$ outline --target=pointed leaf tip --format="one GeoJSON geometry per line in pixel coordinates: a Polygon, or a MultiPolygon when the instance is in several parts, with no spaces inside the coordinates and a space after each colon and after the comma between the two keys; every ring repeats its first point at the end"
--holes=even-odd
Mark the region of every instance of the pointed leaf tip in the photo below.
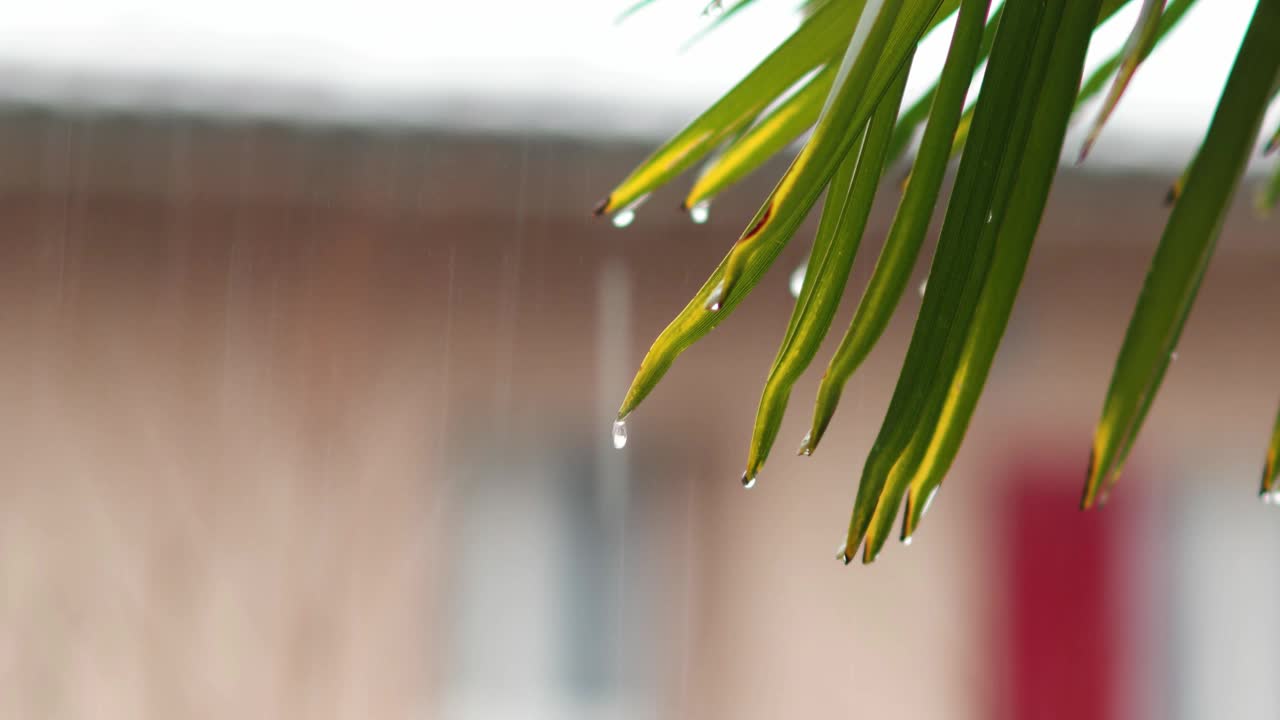
{"type": "Polygon", "coordinates": [[[1174,206],[1144,282],[1111,378],[1095,440],[1096,455],[1087,488],[1101,504],[1130,451],[1157,394],[1211,258],[1234,192],[1243,176],[1280,70],[1280,55],[1274,52],[1274,39],[1280,35],[1280,2],[1265,0],[1257,4],[1203,142],[1187,174],[1183,192],[1174,206]]]}
{"type": "MultiPolygon", "coordinates": [[[[945,173],[949,152],[978,58],[987,54],[982,45],[994,38],[994,24],[985,24],[989,3],[968,2],[961,5],[945,63],[928,105],[909,109],[927,120],[916,161],[911,171],[904,174],[901,183],[902,196],[879,258],[842,340],[822,378],[815,402],[807,444],[809,452],[816,450],[833,417],[847,382],[879,340],[902,296],[926,235],[945,173]],[[913,173],[917,175],[917,181],[908,182],[913,173]]],[[[901,134],[890,140],[890,153],[895,152],[895,143],[904,143],[901,134]]]]}
{"type": "Polygon", "coordinates": [[[1157,41],[1166,0],[1143,0],[1138,19],[1124,47],[1119,69],[1101,109],[1084,142],[1077,162],[1083,162],[1087,156],[1130,83],[1138,68],[1157,41]]]}
{"type": "Polygon", "coordinates": [[[1266,502],[1280,502],[1280,413],[1278,413],[1264,464],[1260,493],[1266,502]]]}

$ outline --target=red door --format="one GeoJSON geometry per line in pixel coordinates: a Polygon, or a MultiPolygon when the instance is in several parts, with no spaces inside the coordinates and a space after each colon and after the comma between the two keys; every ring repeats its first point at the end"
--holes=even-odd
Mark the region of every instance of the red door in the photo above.
{"type": "Polygon", "coordinates": [[[1077,509],[1082,476],[1079,468],[1036,460],[1014,465],[1004,486],[1003,526],[997,534],[1004,602],[998,604],[996,660],[999,685],[996,717],[1012,720],[1119,720],[1125,635],[1120,616],[1125,605],[1117,581],[1121,574],[1114,570],[1124,557],[1119,542],[1123,529],[1123,502],[1088,512],[1077,509]]]}

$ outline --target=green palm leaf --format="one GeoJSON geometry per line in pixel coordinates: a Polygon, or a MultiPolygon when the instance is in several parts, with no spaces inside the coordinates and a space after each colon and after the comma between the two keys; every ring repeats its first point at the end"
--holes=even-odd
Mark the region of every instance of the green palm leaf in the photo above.
{"type": "MultiPolygon", "coordinates": [[[[979,97],[969,149],[963,155],[932,267],[929,286],[886,417],[866,462],[858,488],[843,557],[848,562],[866,534],[879,505],[895,507],[906,489],[906,477],[896,470],[918,427],[933,423],[948,389],[944,380],[952,376],[995,250],[996,234],[1002,224],[1031,125],[1031,115],[1047,69],[1054,36],[1064,13],[1062,3],[1039,0],[1011,1],[997,33],[979,97]]],[[[869,541],[863,560],[870,563],[876,553],[869,541]]]]}
{"type": "Polygon", "coordinates": [[[884,165],[885,154],[905,88],[908,70],[904,67],[872,116],[860,144],[853,147],[833,176],[807,268],[803,287],[761,397],[749,450],[743,484],[753,484],[773,445],[794,383],[810,364],[828,330],[842,294],[866,225],[884,165]]]}
{"type": "MultiPolygon", "coordinates": [[[[1028,147],[1019,170],[1010,208],[997,239],[998,252],[989,272],[957,370],[948,389],[935,427],[920,426],[913,442],[924,449],[916,463],[905,466],[902,473],[911,479],[901,531],[904,541],[910,539],[958,451],[983,388],[1008,321],[1043,214],[1075,101],[1088,43],[1089,4],[1071,2],[1054,46],[1046,81],[1035,110],[1028,147]]],[[[892,521],[887,512],[881,518],[882,528],[892,521]]]]}
{"type": "Polygon", "coordinates": [[[1260,493],[1263,500],[1271,504],[1280,504],[1280,413],[1278,413],[1263,469],[1260,493]]]}
{"type": "MultiPolygon", "coordinates": [[[[842,559],[848,562],[861,544],[865,563],[873,560],[886,542],[899,507],[905,502],[901,537],[908,542],[960,448],[1010,316],[1049,193],[1072,112],[1110,87],[1081,154],[1086,154],[1141,63],[1159,46],[1197,0],[1144,0],[1131,37],[1081,83],[1082,66],[1095,29],[1130,0],[1009,0],[988,19],[990,0],[813,0],[810,19],[726,95],[631,173],[597,211],[629,210],[653,190],[717,149],[687,195],[686,207],[704,208],[709,199],[764,164],[812,125],[811,136],[710,278],[650,347],[618,413],[621,421],[650,393],[679,354],[724,319],[760,280],[825,189],[828,194],[806,273],[806,279],[761,396],[743,480],[750,483],[768,458],[794,383],[813,360],[840,302],[882,171],[925,125],[921,145],[873,275],[819,388],[812,427],[800,451],[811,453],[828,427],[844,386],[880,337],[904,292],[930,223],[950,156],[962,156],[931,267],[929,284],[884,422],[861,473],[842,559]],[[908,66],[922,36],[959,7],[950,51],[936,84],[898,115],[908,66]],[[965,108],[964,100],[977,68],[985,59],[986,68],[977,100],[965,108]]],[[[1204,142],[1170,195],[1175,203],[1119,354],[1095,437],[1082,506],[1095,505],[1118,475],[1168,366],[1268,104],[1280,86],[1280,0],[1259,0],[1204,142]]],[[[1280,504],[1276,464],[1280,443],[1279,417],[1263,473],[1263,498],[1280,504]]],[[[1256,197],[1261,209],[1280,199],[1279,169],[1256,197]]],[[[1280,145],[1279,131],[1265,144],[1268,153],[1280,145]]]]}
{"type": "Polygon", "coordinates": [[[951,141],[981,48],[988,34],[982,31],[990,0],[962,2],[952,41],[934,97],[929,119],[914,169],[915,177],[904,193],[874,271],[847,331],[824,374],[815,405],[813,422],[800,447],[800,454],[811,454],[821,439],[834,413],[846,382],[881,336],[906,286],[926,233],[945,173],[951,141]]]}
{"type": "Polygon", "coordinates": [[[907,60],[934,14],[950,0],[918,0],[900,3],[870,0],[860,19],[816,131],[720,265],[685,308],[658,337],[646,355],[620,409],[619,418],[624,418],[646,397],[680,353],[721,321],[743,298],[758,281],[807,214],[882,97],[907,60]]]}
{"type": "Polygon", "coordinates": [[[847,45],[863,0],[852,0],[848,2],[829,2],[821,8],[730,91],[632,171],[595,209],[598,215],[633,206],[655,188],[667,182],[697,162],[721,142],[746,126],[775,99],[808,73],[836,56],[847,45]]]}
{"type": "Polygon", "coordinates": [[[1272,91],[1280,73],[1280,56],[1274,40],[1280,36],[1280,0],[1259,0],[1207,134],[1188,175],[1185,189],[1176,203],[1146,279],[1115,368],[1095,437],[1081,504],[1086,508],[1105,498],[1106,490],[1113,484],[1159,386],[1211,256],[1230,201],[1244,171],[1272,91]]]}
{"type": "Polygon", "coordinates": [[[1138,19],[1123,49],[1118,72],[1099,113],[1084,143],[1080,156],[1082,161],[1088,153],[1130,82],[1138,67],[1155,44],[1161,19],[1167,0],[1143,0],[1138,19]]]}
{"type": "Polygon", "coordinates": [[[817,120],[836,74],[836,65],[832,63],[825,66],[798,91],[749,128],[735,140],[700,174],[682,205],[685,210],[708,202],[716,195],[755,170],[811,127],[817,120]]]}
{"type": "MultiPolygon", "coordinates": [[[[892,164],[904,154],[916,131],[930,116],[938,92],[945,78],[940,76],[938,80],[902,113],[890,142],[887,163],[892,164]]],[[[979,63],[985,62],[989,55],[999,23],[1004,11],[1004,5],[1000,5],[986,22],[977,51],[977,59],[969,64],[971,76],[979,63]]],[[[966,79],[965,84],[966,91],[970,83],[966,79]]],[[[953,47],[955,36],[953,32],[953,47]]]]}
{"type": "MultiPolygon", "coordinates": [[[[828,64],[798,91],[771,111],[736,140],[699,176],[682,205],[686,209],[702,205],[755,170],[814,125],[820,114],[835,74],[835,62],[828,64]]],[[[932,30],[948,16],[955,3],[950,2],[934,15],[928,29],[932,30]]],[[[890,151],[885,164],[891,163],[900,153],[901,148],[890,151]]],[[[895,142],[900,131],[895,130],[895,142]]]]}
{"type": "MultiPolygon", "coordinates": [[[[1081,86],[1075,104],[1075,109],[1078,110],[1095,97],[1106,87],[1106,82],[1120,65],[1123,58],[1123,51],[1117,51],[1102,62],[1081,86]]],[[[1197,0],[1175,0],[1161,16],[1161,20],[1154,41],[1141,56],[1142,60],[1164,40],[1169,31],[1174,28],[1185,13],[1197,0]]],[[[974,103],[970,103],[966,108],[957,127],[952,145],[951,156],[958,157],[964,148],[973,118],[974,103]]],[[[1095,28],[1102,25],[1127,4],[1128,0],[1105,0],[1096,22],[1095,28]]]]}

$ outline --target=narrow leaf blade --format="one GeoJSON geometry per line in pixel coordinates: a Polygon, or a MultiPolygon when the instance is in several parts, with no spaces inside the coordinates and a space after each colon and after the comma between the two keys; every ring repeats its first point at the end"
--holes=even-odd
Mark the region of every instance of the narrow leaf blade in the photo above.
{"type": "Polygon", "coordinates": [[[794,384],[811,362],[828,330],[842,295],[868,219],[884,166],[885,154],[905,87],[909,69],[903,68],[893,86],[881,101],[868,124],[861,144],[852,149],[833,177],[806,272],[804,285],[761,397],[750,444],[744,481],[754,481],[773,445],[794,384]]]}
{"type": "Polygon", "coordinates": [[[1271,504],[1280,504],[1280,414],[1278,412],[1274,429],[1271,438],[1264,465],[1260,492],[1263,499],[1271,504]]]}
{"type": "Polygon", "coordinates": [[[1081,161],[1085,158],[1100,134],[1103,127],[1118,104],[1139,66],[1155,44],[1166,0],[1143,0],[1136,23],[1123,49],[1118,72],[1100,111],[1085,140],[1080,155],[1081,161]]]}
{"type": "Polygon", "coordinates": [[[733,247],[688,305],[657,338],[646,355],[619,410],[619,417],[625,417],[650,393],[680,353],[722,321],[752,289],[803,220],[835,170],[930,23],[954,0],[909,0],[905,2],[869,1],[865,18],[860,19],[846,56],[852,58],[833,84],[833,90],[815,132],[733,247]]]}
{"type": "Polygon", "coordinates": [[[743,128],[775,99],[813,69],[824,63],[848,43],[855,22],[861,10],[862,0],[852,0],[848,2],[829,2],[817,11],[733,88],[637,167],[596,207],[596,215],[628,207],[694,164],[724,140],[743,128]]]}
{"type": "MultiPolygon", "coordinates": [[[[981,49],[979,44],[988,41],[982,27],[991,0],[962,3],[952,41],[937,89],[914,170],[916,178],[903,195],[880,256],[848,329],[822,378],[811,426],[800,448],[800,454],[812,454],[825,433],[848,379],[861,363],[882,334],[903,293],[925,237],[945,174],[951,142],[981,49]]],[[[890,140],[890,154],[896,141],[896,137],[890,140]]]]}
{"type": "Polygon", "coordinates": [[[812,78],[805,86],[749,128],[726,148],[698,177],[683,204],[684,209],[709,201],[721,192],[748,175],[802,134],[816,122],[832,84],[836,70],[835,63],[829,63],[812,78]]]}
{"type": "Polygon", "coordinates": [[[1092,507],[1113,483],[1160,384],[1211,257],[1228,205],[1242,176],[1273,87],[1280,77],[1280,54],[1275,49],[1275,38],[1280,36],[1280,0],[1259,1],[1203,143],[1190,170],[1184,191],[1175,205],[1152,263],[1118,358],[1095,436],[1081,506],[1092,507]]]}
{"type": "Polygon", "coordinates": [[[1011,204],[997,240],[999,251],[989,272],[964,349],[935,426],[921,426],[913,442],[927,445],[917,464],[902,469],[910,479],[902,530],[902,539],[910,538],[955,458],[981,393],[1008,322],[1054,179],[1078,89],[1089,42],[1093,9],[1086,3],[1071,3],[1056,38],[1048,72],[1032,122],[1031,136],[1017,178],[1011,204]]]}
{"type": "MultiPolygon", "coordinates": [[[[846,557],[863,541],[878,505],[906,490],[901,482],[885,485],[926,412],[942,378],[950,378],[994,251],[994,240],[1007,205],[1018,157],[1023,149],[1030,121],[1025,105],[1038,89],[1038,77],[1047,61],[1044,38],[1051,37],[1063,10],[1060,4],[1032,1],[1011,3],[999,29],[979,95],[972,140],[962,159],[930,274],[930,282],[901,373],[883,423],[862,472],[845,545],[846,557]]],[[[873,561],[875,553],[869,542],[862,561],[873,561]]]]}

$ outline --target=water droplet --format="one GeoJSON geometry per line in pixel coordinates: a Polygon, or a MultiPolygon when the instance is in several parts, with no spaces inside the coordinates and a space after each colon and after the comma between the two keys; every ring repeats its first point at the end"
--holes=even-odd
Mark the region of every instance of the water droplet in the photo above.
{"type": "Polygon", "coordinates": [[[621,419],[614,421],[612,428],[612,439],[613,445],[616,449],[620,449],[624,448],[627,442],[627,429],[625,420],[621,419]]]}
{"type": "Polygon", "coordinates": [[[711,0],[705,7],[702,14],[705,16],[715,17],[722,14],[724,9],[722,0],[711,0]]]}
{"type": "Polygon", "coordinates": [[[852,556],[847,549],[847,545],[842,544],[837,552],[836,559],[840,561],[845,565],[851,564],[852,556]]]}
{"type": "Polygon", "coordinates": [[[704,200],[697,203],[689,209],[689,214],[692,221],[698,224],[704,224],[709,220],[710,208],[709,202],[704,200]]]}
{"type": "Polygon", "coordinates": [[[611,220],[613,225],[618,228],[623,228],[632,224],[635,219],[637,209],[649,198],[648,193],[641,196],[626,206],[617,211],[613,216],[611,220]]]}
{"type": "Polygon", "coordinates": [[[618,228],[624,228],[632,224],[635,218],[635,211],[628,208],[624,208],[615,214],[612,218],[612,224],[618,228]]]}
{"type": "Polygon", "coordinates": [[[1176,361],[1178,358],[1178,353],[1176,350],[1170,353],[1170,361],[1176,361]]]}
{"type": "Polygon", "coordinates": [[[989,210],[986,220],[987,223],[991,223],[993,220],[993,213],[989,210]]]}
{"type": "Polygon", "coordinates": [[[913,537],[909,535],[901,539],[902,544],[906,546],[910,546],[913,541],[913,537]]]}
{"type": "Polygon", "coordinates": [[[928,278],[926,277],[920,284],[918,288],[918,293],[919,297],[923,298],[926,293],[928,278]]]}
{"type": "Polygon", "coordinates": [[[798,298],[803,288],[806,275],[806,269],[807,263],[802,263],[793,270],[789,278],[789,291],[793,298],[798,298]]]}
{"type": "Polygon", "coordinates": [[[746,489],[750,489],[753,488],[757,480],[756,476],[750,475],[744,472],[741,479],[742,486],[746,489]]]}
{"type": "Polygon", "coordinates": [[[1273,505],[1280,505],[1280,488],[1261,493],[1260,499],[1264,504],[1273,505]]]}
{"type": "Polygon", "coordinates": [[[722,280],[712,291],[709,295],[707,300],[706,307],[709,311],[715,312],[720,310],[722,306],[722,302],[724,291],[724,281],[722,280]]]}

